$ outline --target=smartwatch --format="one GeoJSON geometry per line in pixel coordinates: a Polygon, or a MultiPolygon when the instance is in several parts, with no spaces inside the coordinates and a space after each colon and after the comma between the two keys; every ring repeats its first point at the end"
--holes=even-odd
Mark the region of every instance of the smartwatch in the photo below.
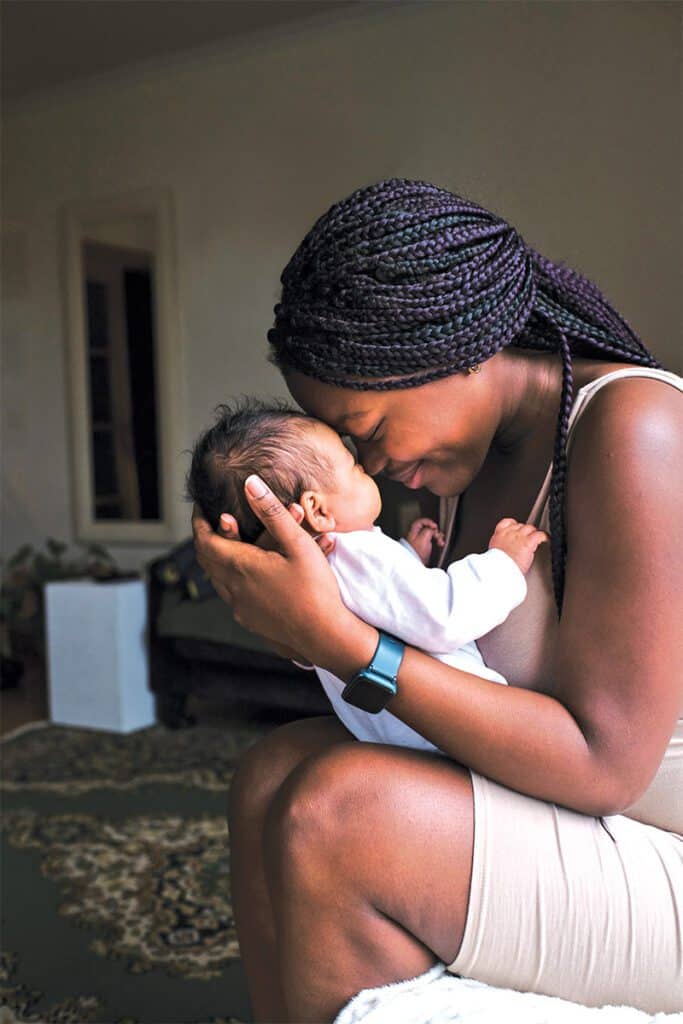
{"type": "Polygon", "coordinates": [[[342,692],[342,698],[348,703],[374,715],[384,709],[388,702],[397,692],[397,675],[404,655],[405,645],[394,637],[380,631],[378,645],[370,663],[350,680],[342,692]]]}

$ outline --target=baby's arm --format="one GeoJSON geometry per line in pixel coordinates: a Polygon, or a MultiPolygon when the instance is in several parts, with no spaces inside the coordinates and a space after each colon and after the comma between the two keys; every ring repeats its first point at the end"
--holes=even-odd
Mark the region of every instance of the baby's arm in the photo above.
{"type": "MultiPolygon", "coordinates": [[[[513,547],[509,534],[511,527],[505,528],[504,549],[497,528],[491,543],[496,542],[486,553],[470,555],[451,564],[446,570],[424,566],[419,558],[405,546],[378,532],[338,535],[338,544],[330,557],[345,604],[367,622],[431,653],[452,651],[487,633],[505,620],[513,608],[522,602],[527,594],[523,569],[507,551],[513,547]]],[[[528,539],[523,545],[529,565],[534,557],[527,552],[546,539],[546,535],[529,526],[528,539]]],[[[521,539],[517,530],[515,543],[521,539]]]]}

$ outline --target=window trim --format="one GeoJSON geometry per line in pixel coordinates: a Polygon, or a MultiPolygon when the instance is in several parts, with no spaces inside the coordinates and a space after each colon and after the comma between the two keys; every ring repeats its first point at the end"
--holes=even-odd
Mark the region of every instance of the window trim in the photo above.
{"type": "Polygon", "coordinates": [[[173,206],[170,188],[149,188],[126,194],[64,204],[62,217],[63,287],[68,368],[69,418],[74,528],[76,539],[87,541],[142,544],[173,542],[184,538],[189,533],[189,509],[183,501],[185,469],[181,454],[185,439],[185,420],[186,406],[183,376],[183,343],[179,315],[173,206]],[[160,493],[163,519],[154,522],[117,520],[97,521],[94,517],[94,490],[90,428],[89,392],[82,242],[86,237],[93,240],[93,223],[108,223],[152,216],[155,225],[154,278],[155,358],[159,439],[160,493]]]}

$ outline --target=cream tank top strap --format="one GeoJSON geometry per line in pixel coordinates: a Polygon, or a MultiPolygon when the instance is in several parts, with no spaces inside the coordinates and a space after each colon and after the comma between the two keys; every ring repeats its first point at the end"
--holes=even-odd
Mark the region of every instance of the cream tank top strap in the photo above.
{"type": "MultiPolygon", "coordinates": [[[[557,616],[554,603],[549,553],[543,545],[527,578],[528,592],[526,600],[498,627],[477,642],[486,664],[500,672],[514,685],[545,690],[551,671],[557,631],[557,616]]],[[[628,816],[683,835],[683,709],[655,778],[641,798],[624,813],[628,816]]],[[[570,415],[567,444],[569,449],[577,423],[594,396],[612,381],[629,377],[652,378],[669,384],[683,393],[683,378],[669,371],[646,367],[630,367],[613,371],[591,381],[577,392],[570,415]]],[[[552,470],[551,464],[527,520],[546,530],[549,526],[549,495],[552,470]]],[[[445,554],[450,548],[457,510],[457,498],[442,499],[440,505],[440,524],[447,540],[439,565],[445,561],[445,554]]]]}

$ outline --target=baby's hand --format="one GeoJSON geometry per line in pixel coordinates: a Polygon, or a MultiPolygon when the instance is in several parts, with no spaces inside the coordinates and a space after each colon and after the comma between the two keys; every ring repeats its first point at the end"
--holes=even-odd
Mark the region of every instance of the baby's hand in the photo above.
{"type": "Polygon", "coordinates": [[[523,573],[527,573],[531,567],[537,549],[540,544],[549,540],[548,535],[530,524],[521,523],[511,518],[505,518],[498,523],[489,543],[489,549],[496,548],[501,549],[513,559],[523,573]]]}
{"type": "Polygon", "coordinates": [[[440,531],[437,523],[430,519],[424,518],[419,518],[412,523],[405,539],[411,545],[426,566],[432,554],[432,546],[434,542],[440,547],[444,547],[445,541],[444,534],[440,531]]]}

